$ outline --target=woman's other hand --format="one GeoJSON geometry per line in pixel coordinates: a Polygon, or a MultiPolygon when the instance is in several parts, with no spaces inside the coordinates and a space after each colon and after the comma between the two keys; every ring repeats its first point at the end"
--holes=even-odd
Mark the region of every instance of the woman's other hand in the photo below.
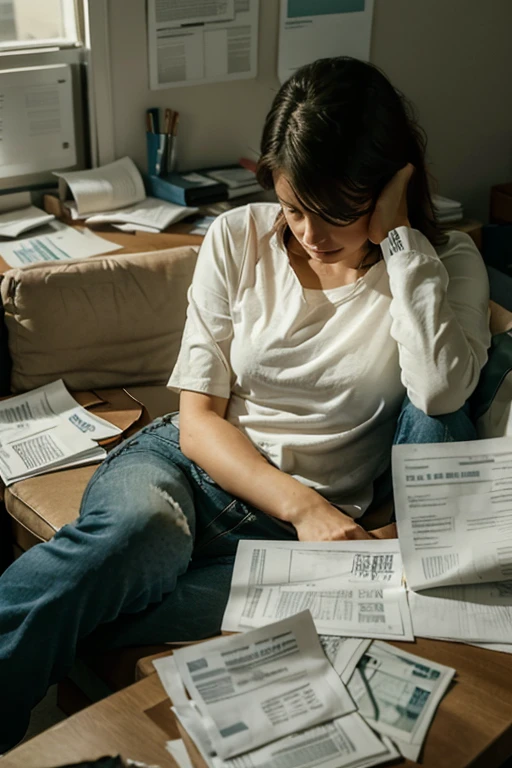
{"type": "Polygon", "coordinates": [[[366,531],[349,516],[343,513],[323,499],[323,502],[313,507],[296,519],[291,520],[296,530],[299,541],[333,541],[363,539],[373,539],[372,534],[366,531]]]}
{"type": "Polygon", "coordinates": [[[405,167],[398,171],[385,187],[379,197],[370,220],[368,232],[368,239],[375,244],[380,244],[390,231],[400,226],[409,226],[407,203],[407,190],[410,179],[415,169],[409,162],[405,167]]]}

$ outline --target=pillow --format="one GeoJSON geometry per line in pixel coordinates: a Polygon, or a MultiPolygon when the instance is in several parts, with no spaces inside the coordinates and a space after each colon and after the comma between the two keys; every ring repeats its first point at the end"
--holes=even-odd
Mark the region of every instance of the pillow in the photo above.
{"type": "Polygon", "coordinates": [[[70,389],[90,389],[142,384],[165,384],[176,361],[186,315],[187,295],[197,256],[197,247],[189,246],[137,254],[115,254],[63,263],[39,264],[7,271],[0,287],[8,333],[9,350],[12,362],[11,389],[13,393],[22,392],[61,378],[70,389]]]}

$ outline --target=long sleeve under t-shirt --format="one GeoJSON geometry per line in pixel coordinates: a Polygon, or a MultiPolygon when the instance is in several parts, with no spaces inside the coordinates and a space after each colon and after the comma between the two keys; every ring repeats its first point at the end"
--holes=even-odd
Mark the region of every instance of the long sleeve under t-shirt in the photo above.
{"type": "Polygon", "coordinates": [[[371,503],[373,482],[389,466],[392,441],[402,401],[406,393],[414,405],[433,416],[459,409],[476,386],[489,344],[487,275],[480,254],[467,234],[451,231],[448,244],[435,249],[420,231],[401,227],[381,244],[384,258],[354,283],[328,290],[304,289],[288,260],[282,231],[274,229],[279,205],[255,203],[218,216],[208,232],[200,252],[189,294],[188,313],[179,356],[168,387],[229,398],[226,419],[242,431],[273,465],[320,492],[329,501],[358,518],[371,503]]]}

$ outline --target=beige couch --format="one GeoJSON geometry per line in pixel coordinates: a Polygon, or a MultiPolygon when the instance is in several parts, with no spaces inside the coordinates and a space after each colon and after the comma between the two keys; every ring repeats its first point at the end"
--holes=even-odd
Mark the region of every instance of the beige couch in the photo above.
{"type": "MultiPolygon", "coordinates": [[[[186,292],[191,280],[198,248],[191,246],[138,254],[112,255],[62,264],[39,264],[23,269],[12,269],[4,274],[0,288],[11,361],[11,390],[14,395],[62,378],[70,390],[83,391],[82,402],[96,404],[94,408],[129,432],[158,415],[177,409],[177,398],[165,385],[178,353],[186,310],[186,292]]],[[[40,541],[48,540],[61,526],[77,517],[82,493],[96,466],[88,466],[44,475],[17,483],[4,490],[4,506],[11,517],[14,548],[17,554],[40,541]]]]}

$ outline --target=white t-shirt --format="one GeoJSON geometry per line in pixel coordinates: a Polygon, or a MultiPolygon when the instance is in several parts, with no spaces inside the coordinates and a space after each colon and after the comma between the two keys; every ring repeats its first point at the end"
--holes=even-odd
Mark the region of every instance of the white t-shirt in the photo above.
{"type": "Polygon", "coordinates": [[[381,245],[384,257],[353,284],[326,290],[304,289],[290,264],[281,232],[274,229],[279,205],[259,203],[235,209],[218,217],[209,229],[201,249],[189,294],[189,304],[180,353],[168,387],[195,391],[230,399],[226,419],[240,429],[272,464],[315,489],[334,504],[358,518],[372,500],[373,481],[389,466],[392,441],[401,405],[406,391],[412,403],[432,416],[458,410],[476,386],[490,340],[488,321],[489,282],[480,254],[467,234],[451,231],[448,244],[437,251],[419,231],[400,226],[381,245]]]}

